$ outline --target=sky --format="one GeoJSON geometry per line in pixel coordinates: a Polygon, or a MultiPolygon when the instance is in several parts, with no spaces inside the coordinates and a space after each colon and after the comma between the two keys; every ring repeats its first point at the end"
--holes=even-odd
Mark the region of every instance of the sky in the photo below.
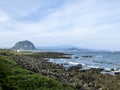
{"type": "Polygon", "coordinates": [[[36,46],[50,46],[69,45],[79,47],[89,48],[96,49],[117,50],[120,50],[120,41],[119,43],[120,37],[120,0],[0,0],[0,48],[5,47],[12,47],[16,42],[24,40],[28,40],[32,41],[35,45],[36,46]]]}

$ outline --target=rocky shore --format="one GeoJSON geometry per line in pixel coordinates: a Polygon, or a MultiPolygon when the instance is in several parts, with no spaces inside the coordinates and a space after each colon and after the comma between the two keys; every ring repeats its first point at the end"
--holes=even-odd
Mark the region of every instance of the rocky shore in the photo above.
{"type": "Polygon", "coordinates": [[[45,53],[40,53],[22,54],[10,55],[10,59],[11,58],[16,61],[16,65],[17,64],[24,68],[35,72],[46,76],[54,78],[62,82],[63,85],[70,85],[76,88],[76,90],[119,90],[120,88],[120,75],[119,73],[115,75],[107,74],[101,74],[101,70],[102,71],[104,70],[99,68],[98,69],[94,68],[92,68],[88,70],[82,70],[82,65],[73,66],[67,69],[61,65],[50,63],[52,62],[47,62],[49,61],[45,58],[71,58],[62,53],[57,53],[43,52],[45,53]]]}

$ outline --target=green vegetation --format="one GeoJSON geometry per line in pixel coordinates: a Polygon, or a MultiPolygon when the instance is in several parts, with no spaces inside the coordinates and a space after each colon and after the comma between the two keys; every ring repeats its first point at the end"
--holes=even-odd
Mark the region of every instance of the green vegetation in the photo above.
{"type": "Polygon", "coordinates": [[[72,90],[74,89],[70,86],[63,86],[62,83],[56,80],[49,77],[43,76],[39,74],[35,73],[31,71],[29,71],[20,67],[21,66],[18,66],[14,60],[11,60],[7,55],[9,55],[11,55],[7,53],[7,54],[6,56],[5,52],[3,55],[0,55],[0,90],[72,90]]]}
{"type": "Polygon", "coordinates": [[[63,53],[47,52],[36,53],[26,52],[17,52],[9,50],[0,50],[0,90],[76,90],[119,90],[120,88],[120,73],[114,75],[108,74],[101,74],[101,71],[104,69],[98,68],[92,68],[88,70],[80,70],[78,69],[82,66],[81,65],[73,66],[69,68],[66,70],[62,65],[54,64],[50,62],[43,58],[59,58],[65,55],[63,53]]]}
{"type": "Polygon", "coordinates": [[[29,57],[40,58],[71,58],[70,55],[71,54],[66,54],[58,52],[38,52],[36,53],[30,53],[32,54],[27,53],[26,55],[31,56],[29,57]]]}

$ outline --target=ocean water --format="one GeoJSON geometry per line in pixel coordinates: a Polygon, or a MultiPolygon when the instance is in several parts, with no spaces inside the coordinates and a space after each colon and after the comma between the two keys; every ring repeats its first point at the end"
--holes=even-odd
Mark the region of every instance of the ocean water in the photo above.
{"type": "Polygon", "coordinates": [[[63,59],[65,58],[57,59],[49,59],[49,61],[57,64],[61,64],[65,66],[66,67],[74,66],[80,64],[82,64],[82,69],[98,68],[102,68],[106,71],[105,72],[111,73],[120,72],[120,52],[113,52],[115,53],[109,52],[67,52],[63,51],[65,52],[63,53],[72,54],[71,57],[71,59],[63,59]]]}

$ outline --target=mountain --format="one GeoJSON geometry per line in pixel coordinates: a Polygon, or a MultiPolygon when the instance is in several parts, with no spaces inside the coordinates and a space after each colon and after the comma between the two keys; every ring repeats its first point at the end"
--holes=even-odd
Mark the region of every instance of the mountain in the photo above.
{"type": "Polygon", "coordinates": [[[16,43],[12,48],[14,50],[36,50],[35,46],[34,45],[31,41],[25,40],[26,41],[21,41],[16,43]]]}
{"type": "Polygon", "coordinates": [[[90,49],[80,48],[73,47],[66,49],[69,51],[78,51],[83,52],[87,52],[92,51],[90,49]]]}
{"type": "Polygon", "coordinates": [[[71,47],[72,48],[68,48],[67,51],[82,52],[111,52],[108,50],[99,50],[95,49],[83,48],[71,47]]]}
{"type": "Polygon", "coordinates": [[[68,45],[58,45],[60,46],[55,46],[41,47],[37,47],[38,50],[42,50],[45,51],[43,50],[50,51],[64,51],[67,52],[65,51],[69,52],[73,51],[74,52],[89,52],[94,51],[92,49],[82,48],[80,48],[68,45]]]}

